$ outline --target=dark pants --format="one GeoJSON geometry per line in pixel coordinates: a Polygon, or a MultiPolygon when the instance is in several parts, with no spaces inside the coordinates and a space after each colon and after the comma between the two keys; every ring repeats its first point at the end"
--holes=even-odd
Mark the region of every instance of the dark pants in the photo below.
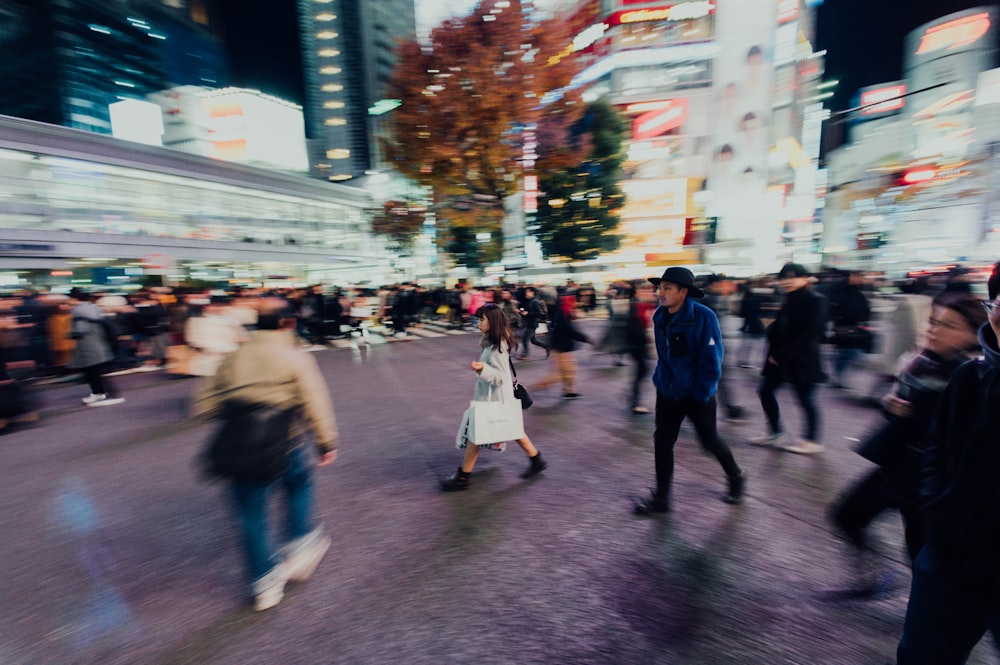
{"type": "Polygon", "coordinates": [[[989,629],[996,643],[1000,645],[1000,612],[997,607],[970,593],[950,580],[935,560],[932,546],[927,546],[921,550],[914,564],[911,589],[902,636],[897,652],[897,665],[961,665],[966,662],[972,650],[989,629]]]}
{"type": "Polygon", "coordinates": [[[729,448],[718,436],[716,424],[716,400],[714,396],[704,403],[687,399],[677,400],[664,397],[657,392],[655,419],[654,446],[657,484],[657,494],[664,499],[669,498],[674,466],[674,448],[679,432],[680,426],[685,417],[689,418],[695,429],[700,442],[704,449],[713,454],[729,477],[737,477],[742,473],[729,448]]]}
{"type": "MultiPolygon", "coordinates": [[[[778,376],[764,375],[758,389],[758,395],[768,421],[771,433],[778,433],[783,431],[780,419],[780,411],[775,394],[783,380],[778,376]]],[[[814,395],[815,383],[795,383],[794,386],[798,400],[807,418],[807,429],[804,437],[810,441],[817,441],[819,426],[819,413],[814,401],[814,395]]]]}
{"type": "Polygon", "coordinates": [[[881,469],[877,469],[866,476],[838,498],[831,509],[831,520],[858,549],[867,549],[869,544],[864,530],[875,518],[885,510],[896,509],[900,510],[904,524],[906,545],[911,562],[915,559],[923,545],[924,539],[922,524],[919,514],[918,490],[903,487],[885,475],[881,469]]]}
{"type": "Polygon", "coordinates": [[[648,367],[646,350],[643,347],[638,349],[631,349],[629,353],[635,362],[635,371],[633,375],[633,380],[631,394],[631,406],[634,408],[640,405],[640,399],[641,387],[647,380],[647,375],[648,367]]]}
{"type": "Polygon", "coordinates": [[[99,395],[106,394],[110,397],[116,396],[116,392],[112,384],[104,375],[110,368],[111,363],[103,363],[81,369],[84,377],[90,387],[92,394],[99,395]]]}
{"type": "Polygon", "coordinates": [[[529,356],[529,349],[528,344],[530,343],[545,349],[548,350],[549,346],[539,341],[536,337],[536,332],[537,326],[533,327],[525,327],[523,330],[522,339],[522,343],[520,351],[522,355],[529,356]]]}

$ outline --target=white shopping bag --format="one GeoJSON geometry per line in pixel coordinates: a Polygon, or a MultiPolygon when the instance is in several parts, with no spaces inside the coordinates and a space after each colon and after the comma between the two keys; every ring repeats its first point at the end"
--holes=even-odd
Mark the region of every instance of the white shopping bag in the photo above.
{"type": "Polygon", "coordinates": [[[470,420],[468,427],[468,439],[477,445],[490,444],[514,440],[524,437],[523,413],[519,401],[513,398],[500,401],[471,401],[469,410],[470,420]]]}

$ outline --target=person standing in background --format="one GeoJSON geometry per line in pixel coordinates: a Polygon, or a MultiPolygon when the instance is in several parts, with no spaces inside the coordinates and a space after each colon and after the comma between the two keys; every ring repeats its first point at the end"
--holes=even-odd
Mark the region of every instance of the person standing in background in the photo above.
{"type": "Polygon", "coordinates": [[[92,393],[81,401],[89,407],[114,405],[126,401],[117,394],[114,386],[105,375],[109,369],[115,357],[113,338],[115,334],[110,325],[104,319],[104,313],[93,301],[93,295],[75,286],[70,292],[70,302],[73,306],[72,311],[71,337],[76,343],[70,367],[81,369],[92,393]]]}

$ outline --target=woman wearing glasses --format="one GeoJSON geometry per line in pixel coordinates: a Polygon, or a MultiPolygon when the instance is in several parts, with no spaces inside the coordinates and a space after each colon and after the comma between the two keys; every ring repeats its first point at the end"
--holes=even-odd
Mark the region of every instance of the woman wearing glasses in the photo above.
{"type": "Polygon", "coordinates": [[[897,653],[898,665],[961,665],[988,629],[996,641],[1000,634],[1000,441],[1000,310],[996,305],[1000,287],[1000,263],[996,264],[989,282],[989,300],[982,303],[988,314],[988,323],[978,331],[983,358],[965,364],[955,372],[939,402],[925,458],[921,494],[923,519],[926,529],[926,543],[914,561],[912,586],[902,636],[897,653]]]}
{"type": "Polygon", "coordinates": [[[865,440],[857,452],[879,466],[853,485],[836,500],[831,509],[831,520],[850,543],[853,581],[845,588],[834,592],[837,596],[868,597],[890,589],[892,574],[882,570],[883,557],[874,551],[866,535],[867,526],[886,509],[899,509],[904,522],[906,546],[912,563],[925,541],[919,513],[919,493],[924,453],[928,441],[928,431],[939,398],[955,371],[977,351],[977,331],[986,321],[986,315],[978,299],[969,294],[943,292],[932,301],[925,347],[907,362],[896,378],[894,390],[883,398],[883,411],[886,421],[865,440]]]}

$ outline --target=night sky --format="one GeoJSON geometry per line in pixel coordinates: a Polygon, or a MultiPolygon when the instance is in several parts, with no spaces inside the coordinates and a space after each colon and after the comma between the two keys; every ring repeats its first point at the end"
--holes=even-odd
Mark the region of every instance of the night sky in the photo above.
{"type": "Polygon", "coordinates": [[[297,0],[212,0],[218,23],[226,39],[232,68],[233,84],[240,87],[252,88],[301,105],[304,101],[304,86],[298,33],[297,0]]]}
{"type": "MultiPolygon", "coordinates": [[[[828,49],[826,79],[837,79],[841,82],[827,106],[837,111],[849,107],[856,90],[863,86],[897,79],[901,76],[903,39],[908,32],[922,24],[952,12],[988,4],[987,0],[826,0],[818,12],[817,49],[828,49]]],[[[214,0],[219,22],[229,40],[235,85],[254,88],[302,104],[303,87],[295,0],[214,0]]]]}

